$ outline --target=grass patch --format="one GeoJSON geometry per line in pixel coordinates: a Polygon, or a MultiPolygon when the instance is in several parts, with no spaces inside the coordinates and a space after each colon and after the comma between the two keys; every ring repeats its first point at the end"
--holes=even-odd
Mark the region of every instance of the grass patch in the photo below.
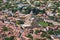
{"type": "Polygon", "coordinates": [[[48,23],[46,22],[39,22],[37,23],[44,27],[48,26],[48,23]]]}

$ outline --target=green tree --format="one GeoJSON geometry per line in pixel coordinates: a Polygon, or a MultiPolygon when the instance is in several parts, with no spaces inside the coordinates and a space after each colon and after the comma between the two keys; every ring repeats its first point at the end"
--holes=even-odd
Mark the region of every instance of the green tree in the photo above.
{"type": "Polygon", "coordinates": [[[40,4],[40,1],[36,1],[34,2],[35,6],[38,6],[39,8],[40,4]]]}
{"type": "Polygon", "coordinates": [[[9,30],[5,25],[3,28],[3,31],[8,31],[9,30]]]}
{"type": "Polygon", "coordinates": [[[60,34],[60,30],[57,30],[53,32],[56,34],[60,34]]]}
{"type": "Polygon", "coordinates": [[[42,33],[41,36],[43,37],[47,37],[45,38],[51,39],[50,35],[49,35],[46,33],[42,33]]]}
{"type": "Polygon", "coordinates": [[[31,11],[31,6],[24,6],[23,8],[22,6],[22,11],[20,11],[24,14],[29,14],[31,11]]]}
{"type": "Polygon", "coordinates": [[[0,0],[0,5],[2,2],[2,0],[0,0]]]}
{"type": "Polygon", "coordinates": [[[6,40],[14,40],[14,36],[12,36],[10,37],[3,38],[6,40]]]}
{"type": "Polygon", "coordinates": [[[35,30],[35,34],[38,34],[40,31],[41,30],[35,30]]]}
{"type": "Polygon", "coordinates": [[[31,40],[33,40],[33,38],[31,34],[29,34],[25,37],[31,38],[31,40]]]}
{"type": "Polygon", "coordinates": [[[54,31],[50,30],[48,30],[47,33],[50,34],[54,34],[54,31]]]}

